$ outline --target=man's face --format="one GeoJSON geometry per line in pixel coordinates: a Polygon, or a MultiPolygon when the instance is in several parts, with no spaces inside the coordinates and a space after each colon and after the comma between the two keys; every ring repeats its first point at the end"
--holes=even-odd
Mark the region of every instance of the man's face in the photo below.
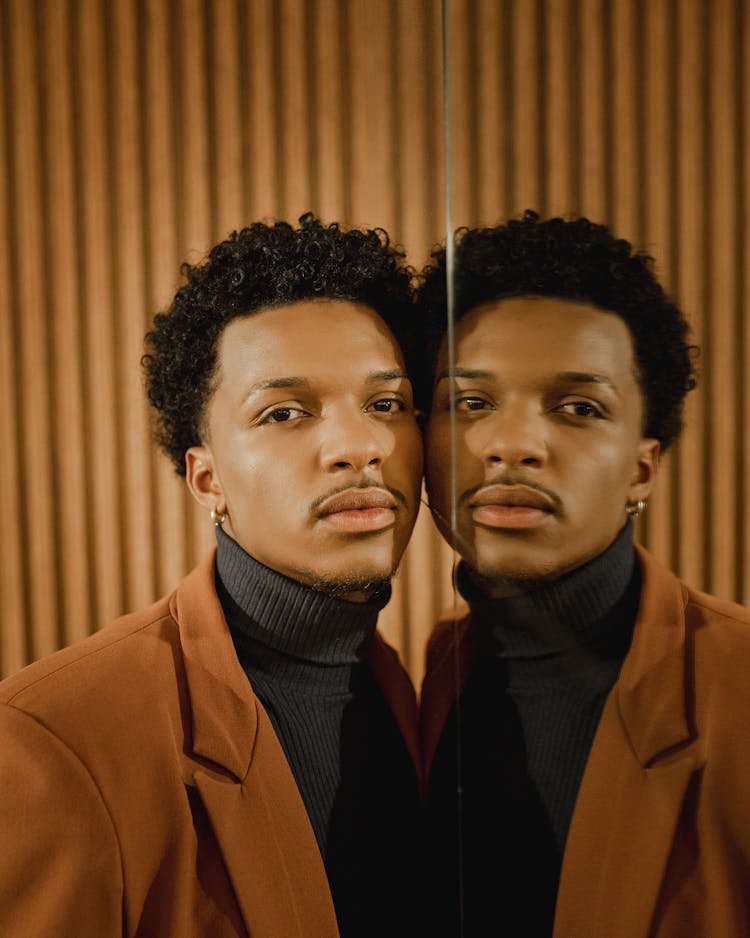
{"type": "Polygon", "coordinates": [[[188,484],[203,506],[227,511],[224,529],[256,560],[297,581],[356,599],[364,598],[370,585],[392,576],[407,544],[418,512],[422,469],[421,440],[401,351],[385,323],[369,306],[342,301],[316,300],[270,308],[230,322],[219,340],[217,386],[206,411],[206,443],[187,452],[188,484]]]}
{"type": "Polygon", "coordinates": [[[642,437],[643,397],[637,380],[631,335],[622,318],[593,306],[547,297],[522,297],[487,303],[469,312],[456,326],[455,375],[448,375],[447,350],[442,348],[427,435],[427,488],[436,525],[467,562],[502,595],[530,581],[563,575],[597,555],[611,543],[626,520],[625,504],[648,496],[657,466],[659,441],[642,437]],[[455,396],[456,476],[456,537],[450,533],[451,503],[451,388],[455,396]]]}

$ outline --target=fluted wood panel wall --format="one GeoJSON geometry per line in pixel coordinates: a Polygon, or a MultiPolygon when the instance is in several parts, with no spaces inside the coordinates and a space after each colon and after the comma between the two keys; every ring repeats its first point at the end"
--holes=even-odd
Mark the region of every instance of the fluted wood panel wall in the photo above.
{"type": "MultiPolygon", "coordinates": [[[[167,304],[178,282],[178,264],[199,259],[213,242],[255,218],[291,218],[311,208],[327,220],[386,228],[420,263],[445,230],[441,0],[0,0],[0,477],[4,494],[0,565],[0,668],[4,675],[168,591],[213,542],[211,524],[151,445],[139,367],[143,335],[154,312],[167,304]]],[[[691,396],[686,435],[668,461],[639,532],[641,539],[690,582],[726,597],[750,602],[749,383],[748,166],[750,10],[740,0],[446,0],[453,225],[497,222],[530,206],[544,213],[585,213],[654,254],[664,281],[683,304],[705,351],[702,388],[691,396]]],[[[383,623],[418,682],[425,635],[438,610],[450,600],[450,556],[423,509],[383,623]]]]}

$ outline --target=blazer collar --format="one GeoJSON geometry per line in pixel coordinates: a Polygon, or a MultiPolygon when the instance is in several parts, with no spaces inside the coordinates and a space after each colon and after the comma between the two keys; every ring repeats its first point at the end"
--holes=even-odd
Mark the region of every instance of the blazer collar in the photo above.
{"type": "Polygon", "coordinates": [[[249,934],[284,935],[293,938],[333,938],[338,935],[335,914],[323,863],[302,799],[267,714],[256,699],[236,655],[214,584],[215,549],[178,586],[170,601],[170,610],[179,626],[191,722],[186,721],[188,733],[192,727],[192,761],[188,783],[196,787],[209,818],[249,934]]]}
{"type": "Polygon", "coordinates": [[[678,579],[643,548],[637,546],[636,551],[642,574],[641,597],[631,647],[624,661],[615,689],[619,713],[633,749],[642,765],[650,766],[662,755],[689,741],[693,735],[688,705],[686,675],[691,649],[686,623],[687,590],[678,579]]]}
{"type": "Polygon", "coordinates": [[[693,726],[691,690],[692,676],[692,641],[686,615],[687,591],[674,575],[641,548],[637,548],[643,576],[641,600],[631,647],[618,679],[605,704],[580,787],[564,853],[553,938],[644,938],[652,932],[653,916],[684,803],[691,781],[706,761],[693,726]]]}
{"type": "Polygon", "coordinates": [[[215,547],[202,562],[183,579],[170,599],[170,610],[179,626],[189,699],[192,713],[192,749],[196,756],[210,761],[232,773],[238,779],[244,779],[249,766],[258,720],[257,703],[244,672],[236,656],[224,615],[214,587],[215,547]]]}

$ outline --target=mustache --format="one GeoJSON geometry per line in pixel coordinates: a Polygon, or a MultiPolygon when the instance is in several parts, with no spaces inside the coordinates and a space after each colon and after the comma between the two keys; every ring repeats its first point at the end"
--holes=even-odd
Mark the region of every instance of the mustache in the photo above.
{"type": "MultiPolygon", "coordinates": [[[[465,505],[480,491],[494,485],[523,485],[541,492],[553,503],[555,512],[562,511],[563,505],[562,500],[558,494],[546,486],[535,481],[530,481],[522,476],[511,473],[506,473],[482,482],[464,491],[457,499],[458,504],[465,505]]],[[[472,546],[471,541],[463,536],[460,531],[454,528],[450,519],[446,517],[433,505],[429,499],[421,498],[420,502],[426,506],[435,517],[440,519],[447,529],[451,530],[453,536],[455,549],[460,553],[464,551],[470,551],[472,546]]]]}
{"type": "Polygon", "coordinates": [[[314,499],[309,508],[309,513],[315,513],[322,504],[332,497],[346,491],[350,491],[354,489],[377,489],[384,490],[388,492],[405,507],[408,505],[407,499],[404,493],[396,488],[386,484],[366,479],[354,480],[331,489],[314,499]]]}
{"type": "Polygon", "coordinates": [[[563,505],[562,500],[556,492],[539,482],[530,480],[522,476],[507,473],[479,483],[462,492],[458,500],[460,504],[464,505],[468,502],[479,492],[492,486],[499,485],[507,486],[520,485],[540,492],[550,500],[556,513],[562,511],[563,505]]]}

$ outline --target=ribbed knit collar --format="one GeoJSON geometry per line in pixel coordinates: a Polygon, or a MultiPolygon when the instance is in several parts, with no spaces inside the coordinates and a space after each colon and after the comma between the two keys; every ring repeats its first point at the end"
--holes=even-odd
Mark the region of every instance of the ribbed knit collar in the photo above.
{"type": "Polygon", "coordinates": [[[390,599],[391,589],[388,585],[367,602],[352,602],[335,598],[291,579],[258,562],[217,525],[217,572],[219,595],[231,629],[238,630],[253,641],[288,658],[320,665],[351,665],[365,658],[375,633],[378,615],[390,599]]]}
{"type": "Polygon", "coordinates": [[[566,651],[593,642],[609,629],[632,629],[637,601],[637,591],[627,589],[634,578],[635,557],[632,522],[629,518],[610,546],[589,562],[555,581],[546,583],[519,595],[497,599],[487,599],[462,562],[458,567],[458,589],[470,606],[480,643],[497,655],[508,658],[535,658],[566,651]],[[628,609],[621,608],[624,600],[628,609]]]}

